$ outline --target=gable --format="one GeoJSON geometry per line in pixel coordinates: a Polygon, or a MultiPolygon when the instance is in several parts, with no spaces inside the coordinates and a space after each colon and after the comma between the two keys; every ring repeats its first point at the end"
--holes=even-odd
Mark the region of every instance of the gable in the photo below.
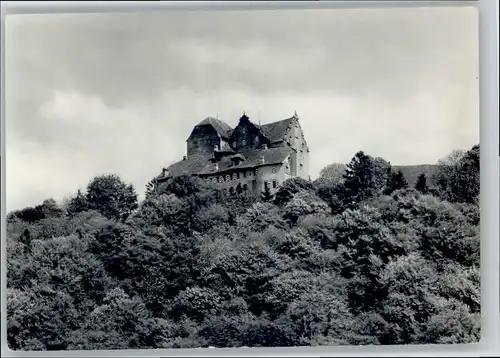
{"type": "Polygon", "coordinates": [[[232,147],[238,150],[250,150],[260,148],[264,144],[268,144],[268,140],[266,136],[264,136],[262,132],[258,126],[249,120],[249,118],[244,114],[240,119],[239,123],[236,127],[231,133],[231,137],[230,142],[232,147]]]}
{"type": "Polygon", "coordinates": [[[266,124],[261,126],[260,128],[264,135],[272,142],[278,142],[284,140],[288,129],[295,121],[295,117],[291,117],[283,120],[266,124]]]}
{"type": "Polygon", "coordinates": [[[222,138],[227,140],[230,138],[230,134],[233,130],[231,126],[224,122],[215,118],[209,117],[208,117],[201,122],[194,128],[204,126],[209,126],[213,128],[221,137],[222,138]]]}

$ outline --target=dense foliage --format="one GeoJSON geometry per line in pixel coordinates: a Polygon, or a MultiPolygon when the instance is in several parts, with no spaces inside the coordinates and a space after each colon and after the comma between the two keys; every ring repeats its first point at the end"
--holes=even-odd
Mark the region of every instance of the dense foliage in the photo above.
{"type": "Polygon", "coordinates": [[[315,183],[295,178],[285,182],[274,197],[267,191],[255,197],[243,192],[229,193],[191,177],[174,177],[158,192],[149,188],[147,198],[139,204],[133,187],[114,175],[106,175],[92,179],[84,193],[80,191],[63,205],[47,199],[41,205],[9,213],[7,232],[8,286],[7,290],[8,342],[11,349],[34,350],[220,347],[438,343],[467,343],[479,341],[480,335],[479,214],[479,145],[450,162],[442,163],[437,174],[438,187],[430,187],[425,174],[420,176],[414,188],[410,188],[401,171],[393,170],[389,162],[358,152],[347,166],[329,166],[315,183]]]}

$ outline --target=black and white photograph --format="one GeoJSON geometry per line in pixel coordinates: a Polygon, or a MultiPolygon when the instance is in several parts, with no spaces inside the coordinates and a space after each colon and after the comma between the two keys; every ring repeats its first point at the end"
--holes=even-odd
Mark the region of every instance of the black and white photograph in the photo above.
{"type": "Polygon", "coordinates": [[[5,232],[7,345],[13,351],[44,351],[451,344],[477,344],[481,338],[480,249],[479,37],[478,10],[473,6],[339,9],[187,10],[150,12],[10,15],[5,17],[5,232]]]}

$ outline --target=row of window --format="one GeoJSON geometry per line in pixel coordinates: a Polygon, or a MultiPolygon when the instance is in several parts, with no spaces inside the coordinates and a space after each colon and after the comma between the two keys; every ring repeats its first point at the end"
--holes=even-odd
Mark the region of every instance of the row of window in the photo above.
{"type": "MultiPolygon", "coordinates": [[[[229,174],[224,175],[226,176],[212,177],[206,178],[207,181],[216,182],[221,182],[240,179],[240,177],[247,178],[245,177],[250,177],[253,175],[257,175],[258,168],[253,171],[248,171],[241,173],[238,172],[231,175],[229,174]]],[[[273,165],[272,169],[272,173],[276,173],[277,171],[277,167],[273,165]]]]}
{"type": "MultiPolygon", "coordinates": [[[[259,142],[259,136],[256,136],[254,141],[257,145],[259,142]]],[[[247,141],[246,140],[242,140],[242,145],[246,145],[247,143],[247,141]]],[[[235,142],[233,142],[233,148],[235,148],[237,143],[235,142]]]]}
{"type": "Polygon", "coordinates": [[[240,193],[244,191],[248,191],[248,189],[249,189],[247,184],[242,185],[244,186],[240,186],[236,187],[236,189],[232,187],[229,188],[229,193],[231,194],[240,193]]]}
{"type": "MultiPolygon", "coordinates": [[[[234,173],[232,177],[229,174],[225,176],[214,177],[205,179],[210,182],[218,183],[226,181],[230,181],[231,179],[235,180],[240,178],[236,175],[240,173],[234,173]]],[[[277,179],[272,181],[272,185],[273,189],[278,187],[278,183],[277,179]]],[[[264,188],[268,187],[270,182],[266,181],[264,183],[264,188]]],[[[244,183],[243,188],[244,190],[248,190],[248,185],[244,183]]],[[[230,190],[232,189],[234,190],[231,186],[230,190]]],[[[247,172],[250,173],[249,176],[251,172],[247,172]]],[[[246,174],[248,173],[243,173],[246,174]]]]}
{"type": "MultiPolygon", "coordinates": [[[[242,186],[239,184],[236,188],[232,187],[229,188],[229,192],[232,194],[236,193],[240,193],[243,191],[248,191],[249,188],[247,184],[245,184],[242,186]]],[[[275,180],[273,180],[272,183],[272,187],[276,189],[277,187],[278,189],[278,182],[275,180]]],[[[264,182],[264,188],[268,187],[269,183],[270,182],[264,182]]]]}
{"type": "Polygon", "coordinates": [[[211,177],[206,178],[207,181],[217,183],[234,180],[239,180],[241,176],[241,174],[243,178],[247,177],[251,177],[253,175],[252,171],[246,171],[248,172],[239,173],[227,174],[225,176],[211,177]]]}

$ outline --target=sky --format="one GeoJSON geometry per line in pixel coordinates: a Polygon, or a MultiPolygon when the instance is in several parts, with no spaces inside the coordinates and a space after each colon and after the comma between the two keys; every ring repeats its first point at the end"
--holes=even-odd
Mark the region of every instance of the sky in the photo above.
{"type": "Polygon", "coordinates": [[[186,140],[194,126],[208,116],[218,117],[234,127],[244,111],[255,122],[263,124],[290,117],[296,110],[310,149],[310,174],[314,179],[324,166],[334,162],[347,163],[359,149],[372,156],[380,156],[396,165],[432,164],[455,149],[468,149],[479,142],[478,65],[478,18],[475,8],[445,8],[225,11],[172,11],[160,13],[25,15],[8,15],[5,22],[6,204],[8,211],[38,204],[48,198],[60,200],[84,188],[94,176],[116,172],[126,183],[132,183],[141,197],[146,183],[161,172],[161,168],[181,159],[186,150],[186,140]]]}

